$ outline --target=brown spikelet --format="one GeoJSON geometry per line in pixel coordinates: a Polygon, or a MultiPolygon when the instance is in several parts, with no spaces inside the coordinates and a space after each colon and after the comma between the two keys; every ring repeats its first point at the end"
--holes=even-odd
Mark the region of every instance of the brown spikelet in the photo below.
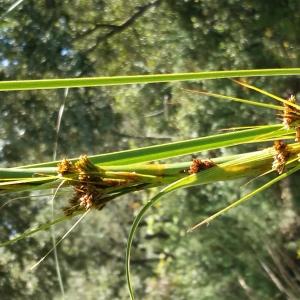
{"type": "MultiPolygon", "coordinates": [[[[291,128],[296,130],[296,136],[295,141],[300,141],[300,111],[295,107],[286,103],[284,103],[283,120],[283,124],[286,129],[291,129],[291,128]]],[[[296,103],[296,99],[294,95],[291,95],[288,100],[288,102],[294,104],[296,103]]]]}
{"type": "Polygon", "coordinates": [[[192,163],[188,171],[189,174],[194,174],[200,172],[201,170],[205,170],[210,168],[216,165],[215,164],[213,161],[209,160],[192,159],[192,163]]]}
{"type": "Polygon", "coordinates": [[[65,159],[64,159],[59,163],[58,164],[58,168],[57,172],[62,176],[63,176],[74,173],[75,169],[74,165],[69,160],[65,159]]]}
{"type": "Polygon", "coordinates": [[[77,173],[78,173],[78,178],[80,181],[84,181],[89,182],[93,181],[97,182],[102,180],[100,175],[98,174],[101,174],[101,169],[93,164],[88,158],[86,155],[81,155],[79,159],[75,164],[75,168],[77,173]]]}
{"type": "Polygon", "coordinates": [[[295,140],[296,142],[300,142],[300,126],[299,126],[297,127],[296,128],[296,136],[295,140]]]}
{"type": "Polygon", "coordinates": [[[102,209],[104,206],[106,201],[102,201],[103,192],[103,188],[107,186],[107,183],[104,182],[101,176],[102,174],[102,170],[91,162],[86,155],[82,155],[79,159],[74,165],[69,161],[65,158],[58,166],[58,173],[62,176],[71,175],[72,180],[69,180],[74,187],[74,193],[73,197],[69,201],[69,205],[63,209],[66,215],[71,215],[77,211],[91,209],[89,208],[102,209]]]}
{"type": "Polygon", "coordinates": [[[278,140],[274,142],[274,150],[276,151],[276,155],[275,153],[273,163],[272,165],[272,169],[277,171],[280,174],[282,174],[284,170],[285,166],[285,165],[290,154],[288,148],[287,144],[280,140],[278,140]]]}

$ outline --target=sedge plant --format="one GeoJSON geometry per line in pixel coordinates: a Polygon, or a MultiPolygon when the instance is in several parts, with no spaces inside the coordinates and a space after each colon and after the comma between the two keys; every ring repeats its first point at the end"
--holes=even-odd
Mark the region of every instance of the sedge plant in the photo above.
{"type": "MultiPolygon", "coordinates": [[[[0,246],[5,246],[43,230],[47,230],[53,226],[77,215],[82,216],[72,227],[56,244],[61,242],[89,211],[105,209],[107,203],[122,195],[155,187],[162,187],[161,191],[145,204],[134,219],[128,239],[126,254],[126,266],[127,282],[131,299],[135,299],[130,274],[130,258],[133,239],[140,222],[147,211],[167,194],[181,188],[243,178],[255,178],[261,176],[271,176],[268,182],[206,219],[196,223],[188,231],[192,231],[205,224],[268,188],[277,182],[300,170],[299,158],[300,148],[300,107],[293,96],[287,100],[243,82],[234,80],[239,84],[269,97],[274,101],[269,103],[265,103],[202,91],[191,91],[199,94],[216,98],[217,100],[238,102],[274,110],[274,114],[280,115],[282,120],[278,123],[236,128],[227,132],[181,141],[91,156],[82,155],[81,157],[28,165],[12,168],[0,168],[0,193],[11,193],[15,192],[54,189],[56,198],[61,189],[71,188],[68,204],[66,203],[61,215],[44,224],[31,228],[7,241],[1,241],[0,246]],[[167,159],[205,151],[252,143],[257,144],[269,142],[269,146],[257,151],[213,158],[207,157],[174,163],[162,163],[167,159]]],[[[0,91],[66,88],[113,85],[164,82],[257,76],[300,75],[300,68],[294,69],[283,69],[223,71],[195,73],[107,77],[93,78],[61,79],[0,82],[0,91]]],[[[43,260],[51,251],[51,249],[39,262],[43,260]]]]}

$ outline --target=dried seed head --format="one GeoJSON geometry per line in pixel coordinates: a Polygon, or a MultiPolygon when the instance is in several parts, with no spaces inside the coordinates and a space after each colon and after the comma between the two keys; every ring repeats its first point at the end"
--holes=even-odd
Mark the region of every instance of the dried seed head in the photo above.
{"type": "Polygon", "coordinates": [[[57,165],[58,169],[57,171],[59,175],[64,176],[68,174],[71,174],[75,172],[75,168],[71,161],[67,160],[68,159],[64,159],[57,165]]]}
{"type": "Polygon", "coordinates": [[[296,142],[300,142],[300,126],[299,126],[297,127],[296,128],[296,135],[295,140],[296,142]]]}
{"type": "MultiPolygon", "coordinates": [[[[300,135],[300,129],[299,125],[300,119],[300,112],[297,108],[293,106],[288,104],[289,103],[284,103],[283,120],[283,124],[286,129],[292,129],[290,128],[296,129],[296,141],[299,141],[300,135]]],[[[296,99],[294,95],[291,95],[287,101],[292,104],[294,104],[296,103],[296,99]]]]}
{"type": "Polygon", "coordinates": [[[274,150],[276,151],[276,155],[275,153],[273,163],[272,165],[272,169],[277,171],[280,174],[282,174],[284,170],[285,166],[285,165],[290,154],[288,148],[288,147],[283,141],[279,140],[278,140],[274,142],[274,150]]]}
{"type": "Polygon", "coordinates": [[[215,164],[213,161],[209,160],[192,159],[192,163],[188,171],[189,174],[194,174],[200,172],[201,170],[205,170],[210,168],[216,165],[215,164]]]}
{"type": "Polygon", "coordinates": [[[103,190],[91,184],[85,183],[81,183],[74,187],[75,194],[69,201],[69,206],[65,207],[63,212],[67,215],[72,215],[75,211],[86,210],[92,208],[100,210],[101,209],[105,206],[106,201],[102,199],[103,194],[103,190]]]}
{"type": "MultiPolygon", "coordinates": [[[[290,129],[290,127],[293,122],[294,116],[294,112],[295,108],[292,106],[286,103],[284,103],[283,123],[286,129],[290,129]]],[[[287,101],[291,103],[295,103],[295,98],[292,94],[287,101]]]]}
{"type": "Polygon", "coordinates": [[[93,181],[97,182],[102,180],[100,174],[101,173],[101,169],[96,166],[90,161],[86,155],[81,155],[79,159],[75,164],[76,171],[78,172],[78,179],[81,181],[93,181]]]}
{"type": "Polygon", "coordinates": [[[64,208],[64,213],[67,215],[71,215],[75,212],[85,209],[86,210],[91,208],[100,209],[104,207],[105,202],[102,198],[105,185],[101,176],[102,174],[102,170],[96,166],[90,161],[86,155],[82,155],[79,159],[74,165],[69,161],[65,159],[58,165],[58,173],[63,176],[68,174],[72,174],[73,181],[70,181],[74,188],[74,193],[73,197],[69,201],[69,206],[64,208]]]}
{"type": "Polygon", "coordinates": [[[64,174],[69,173],[73,176],[69,176],[69,184],[73,185],[74,191],[73,197],[69,201],[68,206],[64,208],[64,213],[67,215],[71,215],[76,212],[91,209],[96,209],[100,210],[111,200],[116,196],[112,192],[116,186],[116,190],[121,191],[122,186],[126,187],[132,184],[134,185],[138,180],[137,175],[133,172],[128,172],[124,178],[107,178],[107,174],[105,170],[93,164],[86,155],[82,155],[79,159],[73,166],[71,162],[64,160],[59,164],[58,169],[59,174],[64,174]]]}

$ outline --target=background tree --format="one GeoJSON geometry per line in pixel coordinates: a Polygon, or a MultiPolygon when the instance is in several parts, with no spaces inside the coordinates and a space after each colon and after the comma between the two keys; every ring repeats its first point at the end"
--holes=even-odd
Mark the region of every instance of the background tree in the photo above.
{"type": "MultiPolygon", "coordinates": [[[[122,1],[84,1],[26,0],[1,20],[0,37],[1,80],[88,76],[183,72],[202,70],[264,68],[271,67],[294,67],[299,65],[299,3],[292,1],[196,1],[122,1]]],[[[299,291],[297,250],[299,246],[298,192],[296,188],[299,174],[289,180],[215,222],[204,230],[192,235],[185,235],[186,228],[197,220],[214,212],[239,195],[236,184],[222,183],[204,188],[194,188],[174,194],[164,204],[158,205],[146,219],[136,240],[133,260],[138,298],[149,299],[270,299],[296,299],[299,291]]],[[[254,98],[261,97],[239,87],[226,79],[202,83],[141,85],[125,87],[75,89],[69,91],[66,98],[63,91],[14,92],[2,93],[0,109],[0,160],[2,167],[51,160],[56,139],[56,128],[58,111],[64,101],[65,108],[58,137],[58,158],[77,156],[83,153],[92,154],[204,135],[223,128],[267,122],[276,118],[271,112],[238,105],[229,105],[184,91],[181,87],[254,98]]],[[[124,252],[127,234],[135,211],[154,191],[149,191],[111,204],[103,211],[88,217],[58,249],[67,299],[128,299],[124,273],[124,252]]],[[[34,273],[24,272],[52,246],[49,233],[45,232],[1,250],[0,271],[0,291],[3,299],[60,299],[53,258],[49,257],[34,273]]],[[[3,240],[49,217],[51,210],[47,196],[23,193],[28,198],[12,202],[1,210],[1,235],[3,240]]],[[[290,92],[299,93],[299,79],[263,79],[255,79],[255,84],[280,95],[287,96],[290,92]]],[[[59,211],[67,195],[60,195],[55,205],[59,211]]],[[[56,228],[57,234],[65,232],[71,225],[67,223],[56,228]]],[[[9,3],[0,3],[0,14],[7,10],[9,3]]],[[[255,182],[243,189],[255,188],[255,182]]],[[[219,153],[207,153],[212,157],[219,153]]],[[[8,199],[1,197],[1,203],[8,199]]]]}

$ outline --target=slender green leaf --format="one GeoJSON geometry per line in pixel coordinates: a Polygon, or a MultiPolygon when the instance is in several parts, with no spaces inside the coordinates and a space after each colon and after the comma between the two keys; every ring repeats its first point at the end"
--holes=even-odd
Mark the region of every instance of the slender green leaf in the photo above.
{"type": "Polygon", "coordinates": [[[0,91],[34,90],[39,89],[54,89],[63,88],[86,87],[104,86],[113,85],[141,84],[150,83],[168,82],[179,81],[202,80],[224,78],[249,77],[254,76],[277,76],[300,75],[300,68],[282,68],[280,69],[269,69],[247,70],[217,71],[186,73],[163,74],[145,75],[120,76],[106,77],[76,78],[54,79],[30,80],[4,81],[0,82],[0,91]]]}
{"type": "MultiPolygon", "coordinates": [[[[279,125],[270,125],[258,127],[259,128],[240,130],[242,131],[229,132],[188,140],[163,144],[140,148],[92,156],[88,158],[95,164],[100,164],[101,166],[112,165],[125,165],[137,163],[144,163],[179,156],[210,150],[237,145],[249,142],[259,142],[260,140],[274,138],[279,138],[283,135],[289,134],[291,131],[285,130],[282,125],[278,124],[279,125]]],[[[60,161],[53,161],[39,164],[23,166],[19,168],[35,168],[56,166],[60,161]]],[[[74,158],[69,161],[77,161],[79,158],[74,158]]]]}

